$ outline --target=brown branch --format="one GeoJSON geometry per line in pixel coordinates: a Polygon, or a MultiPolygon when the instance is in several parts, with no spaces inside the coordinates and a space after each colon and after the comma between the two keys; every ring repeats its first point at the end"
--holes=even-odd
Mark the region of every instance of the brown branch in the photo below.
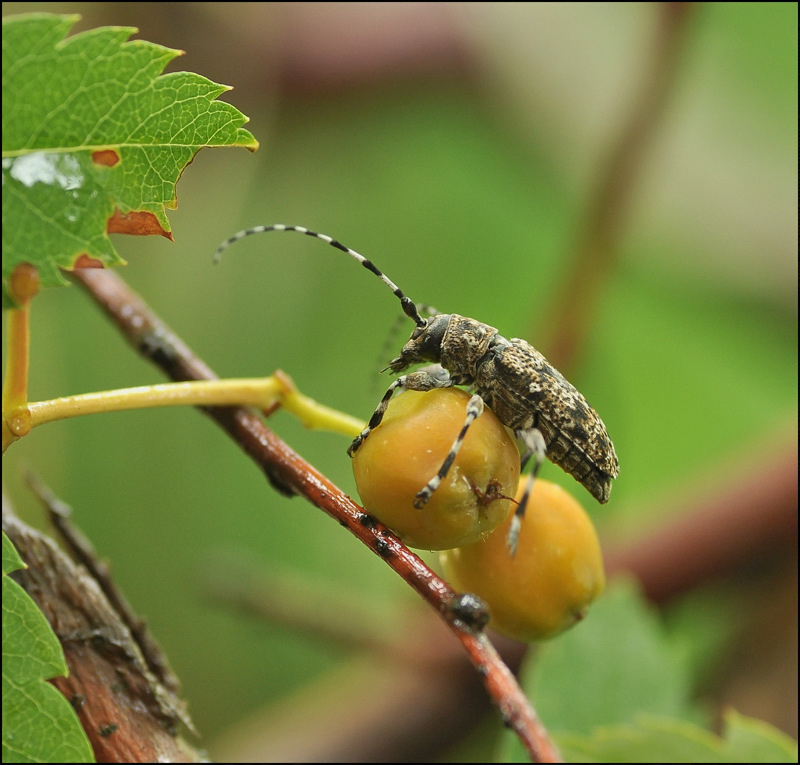
{"type": "MultiPolygon", "coordinates": [[[[798,450],[796,436],[773,432],[759,448],[751,448],[724,471],[706,492],[693,492],[696,500],[674,510],[674,502],[670,503],[670,521],[643,533],[632,542],[606,550],[606,566],[610,575],[622,571],[630,571],[638,577],[648,598],[655,603],[664,603],[708,581],[733,574],[764,559],[775,560],[782,555],[797,556],[798,450]],[[753,459],[753,454],[764,455],[759,459],[753,459]]],[[[796,422],[788,426],[794,431],[796,422]]]]}
{"type": "Polygon", "coordinates": [[[204,759],[176,735],[177,724],[188,719],[180,701],[149,669],[136,641],[97,583],[82,566],[76,565],[49,538],[19,521],[4,495],[3,502],[3,528],[28,568],[10,574],[34,600],[47,618],[62,646],[69,671],[69,677],[57,677],[51,681],[74,706],[98,762],[192,762],[204,759]]]}
{"type": "MultiPolygon", "coordinates": [[[[202,409],[219,423],[264,471],[274,487],[286,494],[299,494],[343,525],[380,557],[434,608],[462,643],[482,679],[487,691],[499,708],[504,721],[517,733],[532,759],[539,762],[560,762],[558,753],[514,677],[479,629],[485,617],[424,564],[422,560],[402,544],[391,531],[369,515],[337,487],[292,450],[247,409],[210,407],[202,409]]],[[[123,281],[114,271],[82,269],[73,273],[76,279],[117,325],[127,339],[140,353],[160,367],[173,380],[219,379],[152,311],[123,281]]]]}
{"type": "MultiPolygon", "coordinates": [[[[430,759],[432,741],[442,742],[445,729],[455,742],[490,712],[484,688],[474,681],[474,672],[468,664],[457,661],[460,651],[430,612],[421,612],[419,620],[404,633],[414,635],[414,644],[403,647],[418,654],[401,663],[389,662],[385,652],[365,670],[363,658],[347,668],[351,674],[346,687],[337,689],[336,704],[331,704],[326,680],[295,703],[282,702],[278,721],[271,717],[275,710],[269,708],[224,734],[212,747],[231,761],[289,760],[311,762],[334,761],[380,761],[389,753],[407,763],[430,759]],[[364,711],[359,726],[352,725],[352,703],[364,711]],[[303,723],[313,716],[314,731],[305,730],[303,723]],[[403,727],[397,724],[402,709],[403,727]],[[407,730],[415,731],[410,741],[407,730]]],[[[693,491],[681,500],[673,496],[661,522],[605,552],[608,578],[624,570],[642,581],[647,596],[661,605],[712,580],[752,571],[754,565],[765,572],[797,557],[797,449],[795,436],[790,433],[790,443],[771,452],[763,445],[750,446],[729,469],[704,483],[707,493],[693,491]],[[694,539],[697,528],[706,529],[699,550],[694,539]],[[761,451],[764,455],[763,462],[752,457],[761,451]]],[[[529,646],[494,635],[491,639],[510,668],[517,670],[529,646]]],[[[777,446],[787,440],[785,431],[770,432],[765,440],[777,446]]]]}

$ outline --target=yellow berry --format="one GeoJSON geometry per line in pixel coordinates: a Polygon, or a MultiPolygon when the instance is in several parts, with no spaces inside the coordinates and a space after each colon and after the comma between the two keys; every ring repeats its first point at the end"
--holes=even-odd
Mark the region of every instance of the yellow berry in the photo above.
{"type": "Polygon", "coordinates": [[[519,478],[519,453],[511,435],[488,408],[471,425],[460,450],[447,475],[426,504],[418,509],[414,507],[415,496],[438,472],[463,426],[470,396],[456,387],[423,392],[406,391],[392,399],[381,423],[368,437],[354,454],[353,465],[357,488],[365,509],[390,528],[409,546],[429,550],[441,550],[474,542],[500,524],[509,514],[519,478]]]}
{"type": "MultiPolygon", "coordinates": [[[[505,544],[510,518],[485,539],[474,544],[443,552],[441,556],[446,576],[456,590],[473,592],[488,604],[491,614],[489,626],[508,637],[525,642],[542,640],[556,635],[570,627],[585,616],[589,605],[604,589],[605,578],[600,544],[592,522],[580,504],[567,491],[548,481],[537,479],[528,502],[515,557],[511,557],[505,544]]],[[[520,498],[526,484],[523,479],[516,499],[520,498]]]]}

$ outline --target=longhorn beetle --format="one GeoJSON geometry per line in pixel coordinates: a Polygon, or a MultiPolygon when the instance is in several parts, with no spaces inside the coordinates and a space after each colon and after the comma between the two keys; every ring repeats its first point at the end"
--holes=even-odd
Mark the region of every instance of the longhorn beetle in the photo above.
{"type": "Polygon", "coordinates": [[[414,364],[427,363],[432,365],[399,377],[391,384],[375,410],[367,426],[347,450],[351,457],[373,430],[380,424],[395,391],[401,388],[422,391],[457,385],[469,386],[474,392],[468,403],[465,421],[439,471],[416,495],[414,506],[422,509],[447,474],[473,421],[480,416],[485,403],[524,445],[521,469],[534,457],[525,492],[516,509],[507,537],[508,550],[514,556],[522,520],[533,483],[545,456],[575,478],[602,504],[608,501],[612,482],[619,474],[618,459],[603,422],[581,394],[533,346],[519,338],[505,339],[494,327],[460,315],[435,313],[424,319],[419,307],[368,259],[329,236],[300,227],[278,224],[245,229],[223,242],[214,253],[214,263],[230,245],[250,235],[274,231],[291,231],[317,238],[346,253],[383,281],[400,301],[403,311],[416,325],[409,339],[387,368],[394,373],[402,372],[414,364]]]}

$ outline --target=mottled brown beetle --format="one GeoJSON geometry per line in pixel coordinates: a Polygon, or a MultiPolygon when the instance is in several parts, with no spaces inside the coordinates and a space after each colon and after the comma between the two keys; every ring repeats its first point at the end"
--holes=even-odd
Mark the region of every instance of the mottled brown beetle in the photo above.
{"type": "Polygon", "coordinates": [[[417,326],[398,356],[389,362],[388,369],[397,374],[415,364],[426,363],[430,366],[399,377],[390,386],[378,405],[367,426],[347,450],[350,457],[382,420],[394,392],[399,388],[423,391],[456,385],[468,386],[475,392],[468,404],[465,422],[438,473],[416,494],[415,507],[422,508],[447,474],[473,421],[482,413],[484,404],[488,405],[502,423],[514,432],[524,446],[520,469],[525,468],[531,457],[535,458],[526,489],[509,530],[507,544],[512,556],[516,549],[519,531],[533,483],[545,456],[575,478],[602,504],[608,501],[612,481],[620,473],[617,456],[604,424],[582,395],[530,344],[518,338],[506,339],[493,327],[460,315],[435,313],[426,319],[421,316],[417,305],[369,260],[330,237],[302,227],[279,225],[253,227],[238,233],[221,244],[214,255],[215,263],[228,246],[249,235],[273,231],[293,231],[320,239],[348,254],[381,279],[400,300],[404,312],[417,326]]]}

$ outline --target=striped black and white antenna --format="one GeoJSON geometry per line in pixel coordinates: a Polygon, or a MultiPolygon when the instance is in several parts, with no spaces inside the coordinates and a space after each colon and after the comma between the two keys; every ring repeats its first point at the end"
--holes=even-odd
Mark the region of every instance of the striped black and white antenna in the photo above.
{"type": "Polygon", "coordinates": [[[401,291],[399,287],[369,260],[357,252],[345,246],[335,239],[325,234],[314,232],[304,227],[279,224],[257,226],[240,231],[220,244],[213,256],[214,264],[218,263],[222,254],[228,247],[242,239],[255,234],[277,231],[285,231],[301,233],[321,240],[351,256],[368,270],[380,278],[400,301],[404,314],[413,320],[419,329],[424,329],[428,323],[421,315],[415,303],[401,291]]]}

